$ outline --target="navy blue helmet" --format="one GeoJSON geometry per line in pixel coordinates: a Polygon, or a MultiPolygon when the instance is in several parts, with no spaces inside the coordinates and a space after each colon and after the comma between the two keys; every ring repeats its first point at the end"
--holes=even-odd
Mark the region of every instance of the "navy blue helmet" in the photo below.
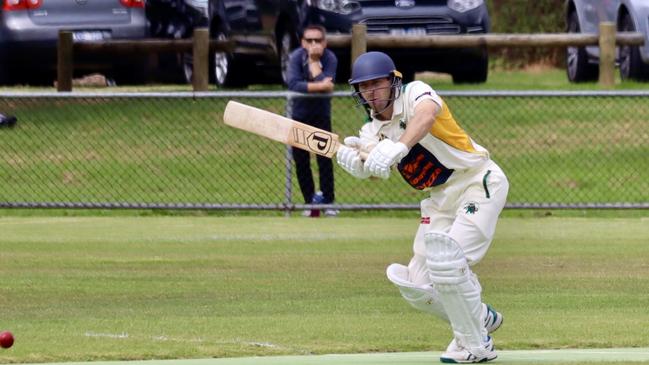
{"type": "Polygon", "coordinates": [[[365,81],[387,77],[398,77],[400,80],[402,77],[401,73],[396,70],[396,67],[392,59],[386,54],[382,52],[368,52],[359,56],[356,60],[353,65],[351,76],[349,80],[349,85],[354,85],[359,83],[365,81]]]}
{"type": "Polygon", "coordinates": [[[398,71],[392,59],[386,54],[382,52],[377,52],[368,52],[359,56],[353,64],[351,76],[349,83],[354,90],[353,95],[359,105],[363,106],[370,117],[371,117],[370,109],[366,100],[364,99],[359,90],[359,84],[366,81],[384,78],[390,79],[390,86],[391,91],[389,99],[389,102],[383,110],[374,111],[374,115],[380,113],[387,109],[401,94],[402,82],[402,74],[398,71]]]}

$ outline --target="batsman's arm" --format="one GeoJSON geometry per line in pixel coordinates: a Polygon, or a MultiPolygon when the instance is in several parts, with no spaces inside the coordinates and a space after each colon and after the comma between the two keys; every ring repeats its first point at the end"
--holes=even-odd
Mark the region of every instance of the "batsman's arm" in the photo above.
{"type": "Polygon", "coordinates": [[[413,118],[409,121],[405,131],[399,141],[405,144],[408,148],[412,148],[416,144],[428,134],[432,128],[435,121],[435,116],[439,113],[439,108],[436,103],[431,100],[423,100],[416,106],[413,118]]]}

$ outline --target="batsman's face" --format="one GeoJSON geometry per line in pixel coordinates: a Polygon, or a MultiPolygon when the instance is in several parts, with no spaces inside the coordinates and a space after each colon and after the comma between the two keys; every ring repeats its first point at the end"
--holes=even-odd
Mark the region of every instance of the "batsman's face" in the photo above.
{"type": "Polygon", "coordinates": [[[359,83],[358,89],[362,97],[368,104],[373,111],[384,111],[391,102],[391,90],[392,84],[390,78],[381,78],[379,79],[370,80],[359,83]]]}

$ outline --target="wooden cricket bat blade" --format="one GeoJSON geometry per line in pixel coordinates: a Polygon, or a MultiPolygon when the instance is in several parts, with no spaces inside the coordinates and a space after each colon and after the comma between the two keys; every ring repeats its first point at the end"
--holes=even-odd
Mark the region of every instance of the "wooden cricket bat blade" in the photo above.
{"type": "Polygon", "coordinates": [[[258,135],[314,153],[331,158],[334,156],[340,144],[338,135],[334,133],[308,125],[274,113],[234,101],[228,101],[223,116],[224,123],[230,126],[243,130],[254,133],[258,135]]]}

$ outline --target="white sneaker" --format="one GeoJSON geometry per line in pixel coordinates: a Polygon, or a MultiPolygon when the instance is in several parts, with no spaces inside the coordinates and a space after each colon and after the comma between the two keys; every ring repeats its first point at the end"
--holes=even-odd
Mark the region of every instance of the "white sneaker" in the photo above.
{"type": "Polygon", "coordinates": [[[336,217],[340,212],[339,210],[335,209],[325,209],[324,214],[327,217],[336,217]]]}
{"type": "Polygon", "coordinates": [[[487,342],[484,345],[484,351],[480,351],[480,354],[474,354],[459,344],[454,338],[448,346],[445,352],[440,357],[440,361],[443,363],[480,363],[490,361],[496,359],[497,357],[493,340],[490,335],[487,342]]]}
{"type": "Polygon", "coordinates": [[[493,309],[490,305],[483,303],[483,310],[486,310],[485,323],[485,327],[490,334],[494,332],[501,326],[503,322],[503,318],[502,314],[493,309]]]}

